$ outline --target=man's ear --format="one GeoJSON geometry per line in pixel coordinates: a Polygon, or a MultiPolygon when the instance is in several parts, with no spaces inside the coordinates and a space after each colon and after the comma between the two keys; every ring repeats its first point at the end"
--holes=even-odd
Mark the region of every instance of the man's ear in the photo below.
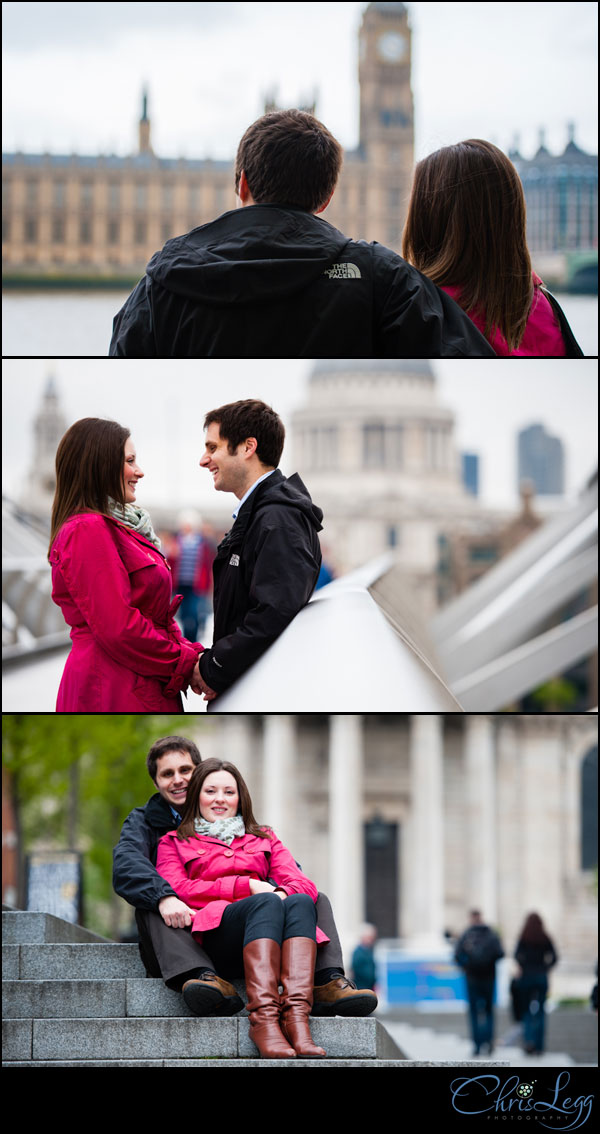
{"type": "Polygon", "coordinates": [[[243,454],[245,458],[249,458],[253,456],[256,452],[258,443],[256,437],[247,437],[243,444],[243,454]]]}
{"type": "Polygon", "coordinates": [[[242,205],[254,204],[249,188],[245,172],[243,169],[240,174],[237,191],[237,193],[242,205]]]}
{"type": "Polygon", "coordinates": [[[333,190],[323,205],[316,209],[314,215],[317,215],[321,213],[326,209],[330,202],[333,196],[333,190]]]}

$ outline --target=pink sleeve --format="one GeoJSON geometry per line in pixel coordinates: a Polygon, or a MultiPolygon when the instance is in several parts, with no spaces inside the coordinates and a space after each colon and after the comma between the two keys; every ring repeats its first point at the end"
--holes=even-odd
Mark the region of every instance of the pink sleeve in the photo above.
{"type": "Polygon", "coordinates": [[[218,900],[232,902],[250,896],[249,878],[245,876],[229,875],[212,880],[190,879],[180,848],[184,844],[172,836],[166,835],[159,841],[156,867],[159,874],[172,886],[178,897],[192,908],[201,909],[211,901],[218,900]]]}
{"type": "Polygon", "coordinates": [[[317,887],[298,867],[292,855],[276,836],[272,833],[270,839],[271,843],[269,877],[278,887],[284,890],[289,894],[304,893],[308,895],[316,902],[318,895],[317,887]]]}
{"type": "Polygon", "coordinates": [[[59,567],[72,600],[77,606],[90,629],[104,650],[120,664],[129,667],[141,675],[163,679],[170,682],[169,692],[175,692],[187,686],[201,648],[172,633],[170,615],[168,628],[162,633],[131,601],[131,585],[128,572],[118,552],[107,522],[99,515],[65,525],[55,542],[50,555],[50,562],[59,567]]]}

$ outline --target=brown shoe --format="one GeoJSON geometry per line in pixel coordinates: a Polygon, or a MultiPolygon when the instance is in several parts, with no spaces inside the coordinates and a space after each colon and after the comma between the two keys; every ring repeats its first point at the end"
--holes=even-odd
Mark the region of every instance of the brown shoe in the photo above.
{"type": "Polygon", "coordinates": [[[326,1054],[325,1050],[315,1044],[310,1033],[309,1020],[313,995],[312,991],[316,953],[316,942],[308,938],[294,937],[284,940],[281,949],[281,974],[282,998],[281,1029],[300,1058],[324,1058],[326,1054]]]}
{"type": "Polygon", "coordinates": [[[313,990],[313,999],[312,1016],[331,1016],[362,1017],[370,1015],[375,1009],[378,1003],[377,997],[373,991],[368,989],[358,990],[353,982],[343,975],[322,986],[315,986],[313,990]]]}
{"type": "Polygon", "coordinates": [[[202,1017],[211,1016],[230,1016],[242,1010],[244,1006],[233,985],[223,980],[213,973],[206,972],[201,979],[194,978],[185,982],[182,989],[183,998],[190,1011],[196,1016],[202,1017]]]}
{"type": "Polygon", "coordinates": [[[243,951],[244,970],[248,1001],[246,1006],[249,1016],[249,1035],[263,1057],[271,1059],[295,1058],[296,1052],[283,1035],[280,1025],[281,1004],[279,990],[281,963],[281,946],[271,939],[257,939],[246,945],[243,951]]]}

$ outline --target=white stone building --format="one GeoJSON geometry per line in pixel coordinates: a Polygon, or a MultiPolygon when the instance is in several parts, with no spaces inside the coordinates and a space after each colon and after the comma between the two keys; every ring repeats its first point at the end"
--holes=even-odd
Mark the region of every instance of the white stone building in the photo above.
{"type": "Polygon", "coordinates": [[[194,735],[203,755],[232,760],[248,781],[259,822],[269,822],[292,850],[304,870],[331,897],[346,953],[354,945],[359,925],[366,919],[376,924],[381,938],[399,938],[410,948],[441,946],[445,931],[461,932],[471,908],[480,908],[488,921],[499,928],[509,957],[527,912],[540,912],[561,956],[559,986],[570,990],[574,978],[584,988],[591,979],[597,954],[596,798],[597,772],[597,716],[451,714],[431,714],[231,716],[197,719],[186,734],[194,735]]]}
{"type": "Polygon", "coordinates": [[[323,548],[340,574],[392,550],[427,613],[436,608],[436,571],[439,564],[439,534],[460,524],[482,530],[490,520],[479,503],[463,486],[454,434],[454,413],[441,403],[431,363],[423,359],[385,360],[317,359],[310,377],[306,404],[293,414],[291,428],[293,463],[324,512],[323,548]]]}

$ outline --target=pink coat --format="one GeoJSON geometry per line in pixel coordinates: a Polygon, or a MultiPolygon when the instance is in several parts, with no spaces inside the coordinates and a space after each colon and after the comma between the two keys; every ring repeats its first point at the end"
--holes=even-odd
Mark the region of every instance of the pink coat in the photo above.
{"type": "Polygon", "coordinates": [[[71,517],[61,528],[50,551],[53,589],[52,595],[71,629],[72,647],[63,672],[56,708],[58,712],[182,712],[181,691],[187,688],[201,647],[184,639],[174,617],[180,597],[171,602],[171,572],[164,557],[154,545],[114,519],[90,512],[71,517]]]}
{"type": "MultiPolygon", "coordinates": [[[[299,870],[292,855],[272,831],[269,838],[246,834],[233,840],[230,846],[212,837],[196,835],[184,841],[178,838],[175,829],[159,840],[156,866],[159,874],[168,881],[179,898],[193,909],[199,910],[192,923],[192,933],[200,941],[202,933],[217,927],[228,904],[251,896],[249,878],[271,881],[288,894],[306,893],[316,902],[318,891],[313,882],[299,870]]],[[[317,927],[317,945],[330,939],[317,927]]]]}
{"type": "MultiPolygon", "coordinates": [[[[490,344],[498,357],[566,357],[566,348],[558,321],[549,301],[540,289],[543,281],[533,272],[534,294],[524,336],[517,350],[510,352],[503,336],[498,331],[491,337],[490,344]]],[[[469,317],[483,335],[485,324],[485,319],[480,312],[468,312],[469,317]]],[[[445,286],[441,289],[458,303],[461,289],[455,286],[445,286]]]]}

